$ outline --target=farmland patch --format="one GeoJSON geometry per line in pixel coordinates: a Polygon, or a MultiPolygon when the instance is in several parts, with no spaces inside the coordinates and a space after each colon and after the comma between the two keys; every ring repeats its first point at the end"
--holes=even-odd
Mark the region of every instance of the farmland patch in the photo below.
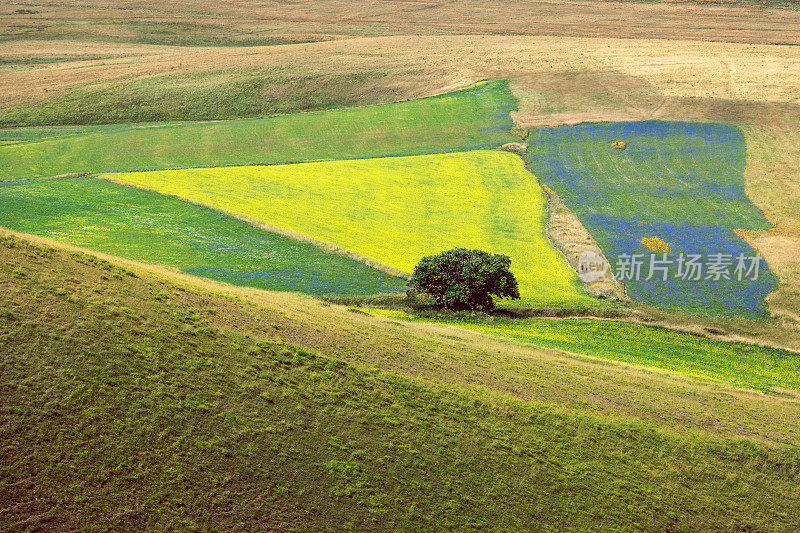
{"type": "Polygon", "coordinates": [[[137,124],[60,129],[48,127],[42,137],[55,134],[60,138],[37,139],[36,129],[0,130],[0,139],[22,140],[26,137],[35,141],[0,147],[0,181],[74,173],[282,163],[450,152],[495,147],[515,139],[508,132],[513,126],[509,113],[517,106],[505,81],[493,81],[438,96],[390,104],[251,119],[197,122],[137,124]]]}
{"type": "Polygon", "coordinates": [[[342,255],[324,252],[312,244],[301,242],[254,227],[247,223],[176,199],[92,178],[59,179],[0,183],[0,225],[18,231],[43,236],[133,260],[174,267],[194,275],[238,285],[281,291],[294,291],[317,295],[362,295],[405,290],[405,280],[385,273],[342,255]]]}
{"type": "Polygon", "coordinates": [[[588,305],[595,302],[583,293],[577,278],[545,236],[545,200],[543,192],[524,169],[518,157],[499,151],[473,151],[464,153],[283,165],[163,171],[105,175],[139,186],[174,195],[325,241],[382,264],[410,273],[422,257],[456,247],[475,248],[511,256],[511,268],[519,282],[523,305],[588,305]]]}
{"type": "Polygon", "coordinates": [[[645,121],[641,122],[611,123],[536,129],[530,133],[527,159],[534,174],[559,194],[597,240],[632,298],[662,307],[712,313],[757,316],[764,314],[763,300],[775,285],[775,278],[758,254],[733,231],[739,229],[766,229],[767,221],[745,195],[743,173],[745,158],[744,138],[738,128],[726,125],[676,122],[645,121]]]}
{"type": "MultiPolygon", "coordinates": [[[[462,320],[433,318],[433,321],[547,348],[640,366],[656,368],[692,376],[720,381],[767,392],[778,392],[783,389],[800,392],[800,355],[785,350],[713,339],[669,329],[633,323],[591,319],[539,319],[515,320],[494,318],[490,320],[462,320]]],[[[403,311],[390,309],[368,309],[369,314],[404,320],[421,320],[403,311]]]]}
{"type": "Polygon", "coordinates": [[[553,320],[548,319],[521,321],[500,321],[492,323],[458,323],[459,327],[464,327],[540,346],[643,366],[659,368],[688,375],[722,381],[767,392],[777,387],[800,391],[800,355],[782,350],[715,340],[670,330],[635,324],[584,319],[553,320]]]}

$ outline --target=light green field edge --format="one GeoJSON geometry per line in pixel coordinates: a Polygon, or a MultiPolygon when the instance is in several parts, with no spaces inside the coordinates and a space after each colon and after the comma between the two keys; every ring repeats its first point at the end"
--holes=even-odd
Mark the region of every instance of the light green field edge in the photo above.
{"type": "MultiPolygon", "coordinates": [[[[450,319],[434,319],[434,321],[542,347],[645,367],[656,368],[695,377],[720,381],[743,387],[774,393],[786,389],[800,391],[800,354],[768,347],[716,340],[668,329],[631,323],[586,319],[537,319],[521,320],[496,319],[489,321],[466,321],[450,319]]],[[[420,320],[401,310],[366,309],[372,315],[407,320],[420,320]]]]}
{"type": "Polygon", "coordinates": [[[552,247],[545,234],[546,200],[542,190],[525,170],[519,157],[505,152],[485,150],[450,154],[267,166],[175,170],[104,175],[110,178],[203,204],[330,243],[387,266],[410,273],[422,257],[457,247],[475,248],[511,256],[511,268],[518,280],[523,298],[513,304],[531,306],[593,305],[596,301],[585,295],[579,281],[562,256],[552,247]]]}
{"type": "Polygon", "coordinates": [[[123,125],[8,129],[0,130],[0,141],[28,141],[0,147],[0,180],[11,180],[85,172],[100,172],[283,163],[452,152],[495,147],[515,139],[508,131],[514,126],[509,113],[516,109],[516,102],[503,79],[428,98],[388,104],[262,118],[198,122],[134,124],[123,125]]]}

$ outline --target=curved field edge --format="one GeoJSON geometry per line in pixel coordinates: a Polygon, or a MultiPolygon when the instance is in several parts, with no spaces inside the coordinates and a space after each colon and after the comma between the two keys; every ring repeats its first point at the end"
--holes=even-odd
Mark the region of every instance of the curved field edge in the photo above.
{"type": "MultiPolygon", "coordinates": [[[[72,254],[4,236],[0,242],[0,282],[7,297],[0,313],[0,330],[7,347],[3,352],[0,404],[8,419],[0,431],[7,448],[0,491],[7,501],[29,503],[1,515],[10,528],[27,519],[33,525],[130,529],[145,523],[158,528],[292,527],[301,524],[322,529],[342,526],[388,530],[410,524],[452,528],[503,526],[519,529],[569,525],[586,530],[613,525],[620,530],[697,529],[795,527],[797,448],[697,431],[666,429],[648,421],[600,416],[585,406],[578,411],[500,394],[477,385],[441,384],[420,375],[412,379],[387,367],[376,370],[286,344],[288,317],[276,318],[270,332],[257,333],[249,325],[266,310],[166,278],[159,279],[83,254],[72,254]]],[[[327,309],[340,317],[331,327],[358,327],[373,319],[327,309]]],[[[369,324],[411,342],[413,335],[385,324],[369,324]]],[[[290,315],[298,302],[290,299],[281,311],[290,315]]],[[[448,344],[429,337],[437,350],[448,344]]],[[[663,378],[641,375],[653,385],[663,378]]]]}
{"type": "Polygon", "coordinates": [[[92,178],[84,177],[0,183],[0,225],[16,231],[50,237],[71,244],[135,260],[177,268],[191,274],[234,284],[278,291],[294,291],[317,295],[363,295],[405,291],[405,280],[375,269],[344,255],[324,251],[314,244],[302,242],[259,228],[208,209],[192,205],[174,198],[92,178]]]}
{"type": "Polygon", "coordinates": [[[523,300],[503,302],[509,305],[599,305],[598,301],[585,295],[576,275],[545,235],[546,200],[543,192],[517,156],[502,151],[473,151],[448,154],[280,165],[108,174],[104,177],[172,195],[327,242],[400,271],[410,272],[422,257],[456,247],[476,248],[511,256],[511,268],[518,280],[523,300]]]}
{"type": "Polygon", "coordinates": [[[388,104],[261,118],[218,121],[73,127],[62,129],[48,127],[42,128],[42,136],[62,133],[63,137],[37,139],[36,128],[0,130],[0,140],[28,140],[0,147],[0,180],[12,180],[82,172],[102,172],[285,163],[451,152],[495,147],[515,139],[508,131],[514,126],[509,113],[516,109],[516,102],[503,79],[432,97],[388,104]]]}
{"type": "Polygon", "coordinates": [[[564,201],[594,235],[622,279],[631,298],[665,308],[716,314],[734,314],[754,317],[765,315],[764,301],[777,281],[759,255],[732,230],[739,229],[766,229],[767,222],[763,214],[751,203],[744,191],[745,139],[738,127],[711,123],[641,121],[637,122],[607,123],[534,129],[528,138],[527,160],[533,172],[563,197],[564,201]],[[640,273],[631,261],[640,260],[640,273]],[[695,265],[688,266],[691,258],[699,259],[695,265]],[[698,267],[697,278],[690,271],[698,267]],[[750,268],[757,260],[759,269],[750,268]],[[662,243],[654,248],[651,242],[662,243]]]}
{"type": "Polygon", "coordinates": [[[769,393],[785,394],[800,397],[800,353],[764,346],[706,338],[698,334],[678,331],[662,327],[601,319],[583,319],[579,318],[511,320],[498,318],[487,321],[478,319],[466,320],[439,318],[420,318],[401,310],[371,308],[364,310],[376,316],[406,320],[429,320],[434,323],[446,324],[544,348],[555,349],[581,355],[678,373],[694,377],[724,382],[769,393]]]}

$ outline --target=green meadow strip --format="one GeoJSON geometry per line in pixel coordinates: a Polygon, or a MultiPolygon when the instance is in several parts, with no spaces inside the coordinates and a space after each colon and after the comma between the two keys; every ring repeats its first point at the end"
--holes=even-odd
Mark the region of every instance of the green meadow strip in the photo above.
{"type": "MultiPolygon", "coordinates": [[[[727,342],[658,327],[615,321],[587,319],[523,319],[463,320],[434,318],[433,321],[542,347],[645,367],[655,368],[701,378],[711,379],[766,392],[780,392],[779,389],[788,389],[800,392],[800,354],[778,349],[735,342],[727,342]]],[[[407,320],[422,320],[402,311],[370,309],[369,312],[376,315],[407,320]]]]}
{"type": "Polygon", "coordinates": [[[44,127],[39,134],[36,128],[0,130],[0,140],[27,140],[31,142],[0,147],[0,181],[50,176],[81,172],[98,172],[281,163],[450,152],[495,147],[515,139],[508,133],[513,125],[509,113],[517,108],[506,81],[494,81],[434,97],[388,104],[261,118],[196,122],[161,123],[68,127],[64,128],[44,127]]]}
{"type": "Polygon", "coordinates": [[[344,295],[385,293],[405,291],[405,281],[338,253],[326,253],[316,246],[261,229],[239,220],[163,195],[92,178],[58,178],[0,184],[0,225],[16,231],[38,235],[133,260],[173,267],[194,275],[234,284],[271,290],[300,292],[317,295],[344,295]]]}

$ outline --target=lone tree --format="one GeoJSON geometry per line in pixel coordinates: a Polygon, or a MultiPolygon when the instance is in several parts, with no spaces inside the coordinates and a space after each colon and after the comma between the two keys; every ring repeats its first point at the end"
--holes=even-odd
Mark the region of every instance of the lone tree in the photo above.
{"type": "Polygon", "coordinates": [[[520,297],[516,279],[509,269],[511,260],[508,256],[491,254],[478,250],[468,250],[464,248],[456,248],[431,256],[424,257],[415,267],[409,286],[412,291],[429,294],[442,306],[455,310],[493,309],[495,305],[491,296],[516,298],[520,297]]]}

